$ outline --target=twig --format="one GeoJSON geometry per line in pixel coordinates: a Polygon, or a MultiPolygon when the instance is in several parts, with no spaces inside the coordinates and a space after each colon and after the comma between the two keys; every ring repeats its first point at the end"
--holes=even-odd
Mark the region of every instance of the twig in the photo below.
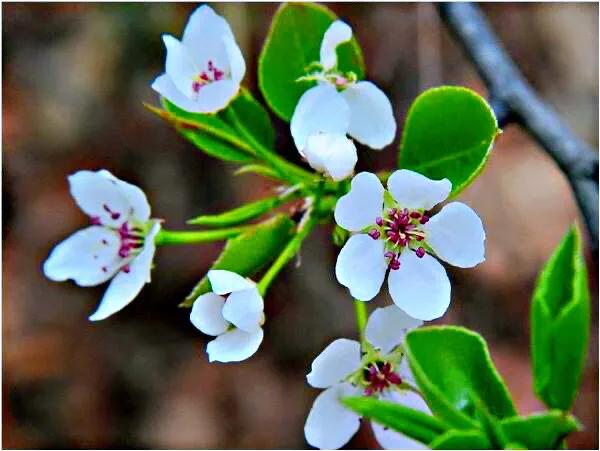
{"type": "Polygon", "coordinates": [[[478,7],[471,3],[438,3],[438,10],[442,19],[463,47],[487,86],[489,93],[489,100],[501,126],[514,122],[524,127],[555,161],[568,179],[584,219],[589,234],[592,251],[596,256],[598,251],[598,157],[588,145],[576,136],[553,109],[541,99],[524,78],[501,44],[478,7]]]}

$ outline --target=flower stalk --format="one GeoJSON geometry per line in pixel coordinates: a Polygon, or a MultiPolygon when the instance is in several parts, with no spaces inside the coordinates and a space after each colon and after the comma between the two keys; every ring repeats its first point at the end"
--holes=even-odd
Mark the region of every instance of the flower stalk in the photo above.
{"type": "Polygon", "coordinates": [[[223,228],[225,229],[202,231],[183,231],[161,230],[156,237],[155,242],[157,246],[168,245],[178,245],[197,244],[223,240],[235,237],[252,228],[254,226],[238,226],[240,227],[223,228]]]}
{"type": "Polygon", "coordinates": [[[306,239],[317,223],[317,218],[310,213],[310,211],[306,213],[308,216],[305,221],[301,222],[297,232],[264,275],[258,285],[259,292],[263,297],[271,283],[281,270],[296,254],[305,238],[306,239]]]}

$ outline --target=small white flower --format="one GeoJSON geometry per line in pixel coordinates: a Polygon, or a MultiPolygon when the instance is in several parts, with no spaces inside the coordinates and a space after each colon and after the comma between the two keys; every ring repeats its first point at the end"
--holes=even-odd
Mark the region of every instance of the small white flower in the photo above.
{"type": "Polygon", "coordinates": [[[422,320],[432,320],[443,315],[450,304],[450,284],[445,269],[431,254],[448,263],[463,268],[472,267],[484,261],[484,249],[485,233],[481,220],[473,210],[463,203],[452,202],[444,206],[439,213],[430,218],[427,211],[446,199],[451,191],[451,182],[446,179],[435,181],[410,170],[397,170],[388,178],[388,194],[375,174],[364,172],[356,175],[352,181],[350,192],[339,199],[335,209],[335,219],[338,225],[347,230],[358,233],[352,236],[341,250],[336,263],[336,277],[340,283],[350,289],[352,296],[363,301],[369,301],[379,293],[389,267],[388,287],[394,303],[414,318],[422,320]]]}
{"type": "Polygon", "coordinates": [[[298,150],[316,170],[326,172],[335,179],[345,178],[351,174],[356,162],[356,149],[346,135],[374,149],[381,149],[393,141],[396,131],[396,125],[391,104],[388,98],[379,88],[369,81],[355,81],[355,77],[340,73],[337,69],[337,61],[336,50],[337,46],[352,39],[352,30],[348,25],[339,20],[332,23],[325,33],[320,50],[320,72],[313,73],[301,78],[318,81],[318,85],[306,91],[299,100],[291,121],[291,133],[298,150]],[[325,152],[326,147],[324,142],[311,146],[310,137],[319,134],[333,135],[337,136],[333,150],[325,152]],[[315,158],[315,153],[320,147],[325,155],[320,158],[315,158]],[[323,164],[324,159],[334,159],[335,163],[323,164]],[[336,176],[331,173],[331,166],[336,166],[336,176]]]}
{"type": "Polygon", "coordinates": [[[94,286],[112,280],[95,313],[88,318],[92,321],[102,320],[122,309],[134,299],[146,283],[150,282],[150,274],[155,248],[154,239],[160,229],[160,222],[150,219],[150,207],[142,190],[115,177],[106,170],[94,171],[80,171],[68,177],[71,193],[77,204],[90,218],[92,225],[73,234],[54,248],[44,264],[44,273],[50,280],[61,281],[71,279],[80,286],[94,286]]]}
{"type": "MultiPolygon", "coordinates": [[[[307,418],[304,429],[306,439],[312,446],[323,449],[337,449],[345,445],[360,428],[360,416],[343,406],[339,399],[344,397],[366,395],[392,401],[429,413],[429,409],[421,397],[413,392],[401,388],[402,382],[408,382],[414,385],[414,380],[402,351],[398,346],[402,344],[405,335],[409,330],[419,326],[421,322],[410,317],[393,305],[383,308],[378,308],[371,314],[365,331],[367,340],[375,350],[368,350],[366,355],[361,355],[361,345],[357,341],[346,339],[337,339],[327,346],[313,361],[311,371],[307,376],[308,383],[313,387],[325,389],[315,400],[307,418]]],[[[374,434],[381,446],[387,449],[424,449],[423,445],[378,424],[372,423],[374,434]]]]}
{"type": "Polygon", "coordinates": [[[238,92],[246,70],[245,62],[228,23],[207,5],[202,5],[193,12],[185,28],[181,42],[171,35],[164,35],[163,40],[167,50],[165,73],[157,78],[152,85],[153,89],[183,110],[195,113],[214,113],[226,107],[238,92]]]}
{"type": "Polygon", "coordinates": [[[211,270],[207,274],[213,291],[199,296],[194,303],[190,315],[190,320],[195,327],[205,334],[218,337],[207,344],[207,352],[209,356],[209,361],[234,362],[245,360],[255,353],[263,340],[263,331],[261,326],[264,322],[264,303],[255,283],[233,272],[222,270],[211,270]]]}

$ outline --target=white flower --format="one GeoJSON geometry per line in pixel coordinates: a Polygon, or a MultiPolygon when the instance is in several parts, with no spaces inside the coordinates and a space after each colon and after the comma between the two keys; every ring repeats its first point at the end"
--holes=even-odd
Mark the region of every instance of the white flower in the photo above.
{"type": "Polygon", "coordinates": [[[194,303],[190,315],[190,320],[195,327],[205,334],[218,337],[207,344],[207,352],[209,356],[209,361],[234,362],[245,360],[255,353],[263,339],[262,325],[264,321],[264,303],[255,283],[233,272],[222,270],[212,270],[207,273],[213,291],[199,296],[194,303]]]}
{"type": "Polygon", "coordinates": [[[92,321],[104,319],[122,309],[134,299],[146,283],[150,282],[150,274],[155,248],[154,239],[160,229],[160,222],[150,219],[150,207],[142,190],[113,176],[109,171],[101,170],[96,172],[83,170],[68,177],[71,193],[77,204],[90,218],[92,225],[73,234],[54,248],[44,264],[44,273],[50,280],[61,281],[71,279],[80,286],[94,286],[112,280],[95,313],[88,318],[92,321]]]}
{"type": "Polygon", "coordinates": [[[355,81],[354,76],[340,73],[337,68],[336,47],[352,38],[352,30],[348,25],[339,20],[332,23],[325,33],[320,50],[320,67],[323,71],[310,74],[301,78],[318,81],[318,85],[307,90],[299,100],[291,121],[291,133],[298,150],[313,168],[327,173],[337,180],[347,177],[351,174],[357,159],[355,146],[346,136],[346,134],[363,144],[375,149],[381,149],[393,141],[396,131],[396,125],[391,104],[388,98],[379,88],[369,81],[355,81]],[[333,135],[338,138],[328,138],[327,144],[334,144],[328,153],[325,139],[317,143],[310,143],[311,136],[320,134],[333,135]],[[317,152],[323,152],[323,157],[314,157],[317,152]],[[330,168],[334,168],[335,176],[330,168]]]}
{"type": "MultiPolygon", "coordinates": [[[[337,449],[345,445],[360,428],[360,416],[345,407],[339,402],[342,397],[366,395],[396,402],[429,413],[429,409],[420,396],[401,387],[402,382],[408,382],[414,385],[414,380],[402,351],[398,346],[403,342],[407,331],[420,325],[421,321],[413,319],[393,305],[383,308],[378,308],[371,314],[365,331],[367,341],[375,348],[362,357],[360,343],[347,339],[337,339],[327,346],[313,361],[311,371],[307,376],[308,383],[313,387],[325,389],[315,400],[307,418],[304,429],[306,439],[312,446],[323,449],[337,449]]],[[[374,434],[381,446],[387,449],[423,449],[423,445],[378,424],[372,423],[374,434]]]]}
{"type": "Polygon", "coordinates": [[[214,113],[226,107],[238,92],[246,70],[245,62],[228,23],[207,5],[202,5],[193,12],[185,28],[181,42],[171,35],[164,35],[163,40],[167,50],[165,73],[157,78],[152,85],[153,89],[183,110],[195,113],[214,113]]]}
{"type": "Polygon", "coordinates": [[[450,304],[450,285],[445,269],[432,255],[462,269],[472,267],[484,261],[484,248],[485,234],[481,220],[473,210],[463,203],[452,202],[444,206],[439,213],[430,218],[427,211],[446,199],[451,191],[451,182],[446,179],[435,181],[410,170],[397,170],[388,178],[388,194],[375,174],[364,172],[356,175],[352,181],[350,192],[339,199],[335,209],[335,219],[338,225],[347,230],[358,233],[352,236],[342,248],[336,263],[336,275],[339,282],[350,289],[351,294],[357,299],[368,301],[379,293],[389,267],[388,287],[394,303],[415,319],[432,320],[443,315],[450,304]]]}

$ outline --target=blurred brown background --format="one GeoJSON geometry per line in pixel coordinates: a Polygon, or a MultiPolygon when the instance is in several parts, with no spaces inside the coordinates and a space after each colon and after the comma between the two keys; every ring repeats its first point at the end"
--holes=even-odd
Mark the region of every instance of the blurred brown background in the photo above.
{"type": "MultiPolygon", "coordinates": [[[[87,222],[68,194],[66,175],[83,168],[107,168],[119,177],[143,187],[151,202],[154,216],[167,219],[167,228],[182,228],[186,219],[204,212],[217,212],[269,194],[272,187],[255,176],[232,177],[235,167],[204,156],[141,106],[143,101],[159,102],[149,83],[163,70],[165,52],[160,36],[164,31],[180,36],[193,4],[13,4],[2,4],[3,20],[3,447],[20,448],[191,448],[304,448],[303,422],[317,391],[308,387],[304,378],[314,357],[334,338],[356,336],[350,296],[335,282],[333,270],[337,250],[329,243],[329,230],[319,229],[303,247],[301,268],[287,267],[266,298],[266,339],[256,356],[240,364],[208,364],[203,348],[208,339],[190,325],[187,311],[176,306],[218,254],[221,244],[181,248],[160,248],[152,281],[129,307],[108,320],[94,324],[87,321],[105,287],[86,289],[47,281],[40,266],[53,245],[87,222]]],[[[531,392],[528,339],[528,303],[538,270],[578,213],[565,178],[538,146],[516,128],[508,127],[497,143],[485,172],[462,196],[483,218],[488,234],[486,262],[472,270],[449,269],[453,284],[453,303],[443,322],[465,325],[481,333],[489,342],[493,356],[523,414],[542,408],[531,392]]],[[[485,4],[483,8],[508,49],[530,81],[584,139],[598,147],[598,6],[594,4],[485,4]]],[[[330,4],[336,13],[351,23],[364,50],[369,77],[391,96],[400,128],[410,103],[422,89],[439,84],[461,84],[485,94],[485,87],[443,27],[431,4],[330,4]]],[[[230,21],[248,63],[246,83],[257,96],[256,61],[277,4],[219,4],[214,7],[230,21]]],[[[587,370],[574,412],[587,428],[568,441],[572,448],[598,448],[598,404],[597,263],[589,259],[594,322],[587,370]]],[[[376,170],[394,167],[397,143],[381,153],[362,151],[360,169],[376,170]]],[[[286,124],[276,119],[281,153],[298,162],[286,124]]],[[[348,446],[375,447],[367,426],[348,446]]],[[[377,302],[390,302],[383,294],[377,302]]]]}

